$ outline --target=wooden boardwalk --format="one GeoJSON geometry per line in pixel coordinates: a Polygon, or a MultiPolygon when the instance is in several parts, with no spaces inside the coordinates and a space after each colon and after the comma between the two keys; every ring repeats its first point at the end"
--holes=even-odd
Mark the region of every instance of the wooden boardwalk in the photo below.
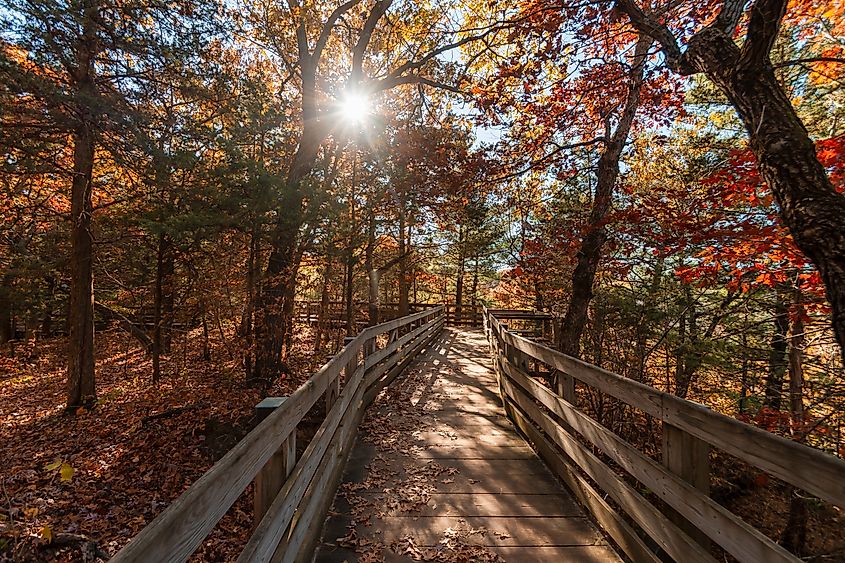
{"type": "Polygon", "coordinates": [[[421,559],[450,561],[451,554],[461,554],[471,561],[495,560],[494,553],[507,561],[565,562],[621,561],[594,526],[505,417],[487,343],[482,332],[447,328],[372,405],[355,443],[316,554],[317,563],[380,561],[410,561],[421,559]]]}

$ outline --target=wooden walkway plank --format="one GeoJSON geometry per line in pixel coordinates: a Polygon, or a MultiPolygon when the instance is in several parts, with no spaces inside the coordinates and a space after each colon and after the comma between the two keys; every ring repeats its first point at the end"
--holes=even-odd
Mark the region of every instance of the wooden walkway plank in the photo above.
{"type": "Polygon", "coordinates": [[[478,560],[557,562],[616,562],[621,561],[563,487],[516,432],[504,413],[486,342],[481,332],[449,328],[373,404],[353,449],[315,558],[316,563],[349,562],[379,560],[401,562],[412,561],[414,552],[453,550],[478,560]]]}

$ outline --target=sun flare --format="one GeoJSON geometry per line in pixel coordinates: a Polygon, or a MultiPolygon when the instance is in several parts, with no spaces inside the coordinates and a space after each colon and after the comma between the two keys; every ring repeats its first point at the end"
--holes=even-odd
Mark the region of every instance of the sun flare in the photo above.
{"type": "Polygon", "coordinates": [[[369,99],[365,95],[358,93],[348,93],[340,100],[340,114],[347,122],[359,124],[365,122],[370,113],[371,107],[369,99]]]}

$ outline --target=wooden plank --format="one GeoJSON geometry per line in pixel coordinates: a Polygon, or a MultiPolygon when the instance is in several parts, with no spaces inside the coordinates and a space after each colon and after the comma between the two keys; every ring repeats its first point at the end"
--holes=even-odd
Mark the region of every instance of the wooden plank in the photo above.
{"type": "Polygon", "coordinates": [[[292,472],[296,462],[296,432],[294,431],[287,438],[278,452],[273,455],[257,476],[254,483],[254,524],[257,525],[266,513],[287,478],[292,472]]]}
{"type": "Polygon", "coordinates": [[[571,562],[584,563],[602,563],[619,562],[619,557],[609,546],[595,546],[503,546],[489,547],[488,549],[501,556],[505,561],[512,562],[551,563],[571,562]]]}
{"type": "Polygon", "coordinates": [[[652,551],[633,529],[576,470],[569,459],[557,451],[549,440],[532,424],[524,416],[520,411],[515,410],[514,423],[534,445],[545,462],[565,484],[581,505],[587,508],[602,528],[631,559],[637,563],[662,563],[660,558],[652,551]]]}
{"type": "Polygon", "coordinates": [[[433,339],[440,333],[444,325],[441,319],[430,326],[419,327],[425,329],[410,345],[402,350],[399,356],[396,360],[398,363],[386,372],[384,376],[375,377],[368,379],[367,384],[368,389],[364,397],[364,404],[368,406],[384,387],[390,384],[396,376],[403,371],[424,348],[428,346],[433,339]]]}
{"type": "Polygon", "coordinates": [[[665,516],[591,452],[570,435],[530,400],[523,400],[523,404],[513,403],[515,407],[514,412],[518,412],[539,426],[564,452],[571,459],[630,515],[644,531],[652,537],[669,555],[677,560],[712,563],[716,561],[713,557],[679,529],[665,516]]]}
{"type": "MultiPolygon", "coordinates": [[[[712,411],[707,408],[570,357],[550,348],[501,331],[500,338],[506,343],[579,380],[686,432],[744,461],[845,510],[845,461],[813,448],[765,431],[712,411]]],[[[502,325],[494,318],[490,321],[494,331],[499,331],[502,325]]]]}
{"type": "MultiPolygon", "coordinates": [[[[283,444],[280,450],[276,452],[259,472],[254,481],[253,507],[254,525],[258,524],[295,465],[295,443],[296,431],[294,430],[283,444]],[[289,447],[288,443],[294,443],[294,448],[289,447]]],[[[262,421],[286,401],[288,397],[267,397],[256,406],[256,417],[258,421],[262,421]]]]}
{"type": "Polygon", "coordinates": [[[432,446],[424,449],[418,456],[422,459],[500,459],[504,460],[525,459],[533,459],[536,455],[526,444],[516,446],[477,445],[472,447],[466,447],[432,446]]]}
{"type": "Polygon", "coordinates": [[[575,546],[600,545],[605,543],[597,529],[584,517],[517,518],[504,516],[474,516],[462,515],[461,517],[451,516],[418,516],[413,518],[387,516],[377,520],[373,519],[369,525],[359,527],[358,536],[377,536],[387,544],[410,535],[417,546],[437,546],[444,538],[444,533],[448,530],[478,530],[476,534],[466,534],[465,541],[470,544],[488,546],[575,546]]]}
{"type": "MultiPolygon", "coordinates": [[[[319,539],[320,527],[316,523],[325,516],[329,509],[342,474],[345,462],[351,450],[352,443],[365,410],[369,403],[364,396],[371,390],[367,383],[374,374],[368,373],[366,378],[360,384],[356,397],[349,409],[355,408],[354,415],[351,420],[344,420],[335,434],[341,434],[339,442],[328,451],[336,454],[330,457],[324,454],[323,463],[318,470],[319,480],[315,477],[305,495],[306,503],[297,507],[301,515],[291,532],[284,554],[277,553],[272,560],[286,563],[311,561],[315,545],[319,539]]],[[[404,368],[403,353],[409,356],[407,362],[414,358],[417,349],[412,340],[408,348],[401,350],[399,355],[387,358],[384,365],[377,367],[375,371],[380,372],[392,365],[391,371],[404,368]]],[[[434,336],[442,325],[437,316],[419,327],[418,339],[426,340],[434,336]]],[[[374,355],[374,340],[370,339],[365,346],[365,357],[374,355]]]]}
{"type": "MultiPolygon", "coordinates": [[[[463,493],[435,493],[430,495],[425,506],[413,508],[412,512],[403,512],[401,508],[387,514],[391,516],[403,516],[411,518],[422,516],[495,516],[544,518],[542,517],[583,516],[583,511],[568,494],[560,493],[527,494],[521,493],[487,493],[465,492],[463,493]]],[[[383,503],[384,493],[362,492],[356,491],[355,495],[366,499],[376,505],[383,503]]]]}
{"type": "Polygon", "coordinates": [[[727,551],[742,561],[764,561],[796,563],[800,560],[773,542],[763,534],[711,499],[611,432],[538,383],[532,381],[506,364],[504,368],[510,377],[523,387],[516,387],[509,379],[504,385],[508,396],[535,421],[534,415],[538,413],[557,426],[554,422],[533,403],[532,399],[538,400],[611,458],[623,468],[727,551]]]}

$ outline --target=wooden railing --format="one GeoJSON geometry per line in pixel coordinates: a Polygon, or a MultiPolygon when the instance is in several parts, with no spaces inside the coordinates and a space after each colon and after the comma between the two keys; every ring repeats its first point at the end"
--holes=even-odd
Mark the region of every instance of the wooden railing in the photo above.
{"type": "Polygon", "coordinates": [[[373,399],[440,331],[444,323],[444,310],[441,306],[368,328],[350,340],[342,350],[290,396],[276,403],[264,420],[111,559],[116,562],[182,562],[190,557],[251,482],[255,481],[256,528],[237,561],[250,562],[279,561],[289,562],[310,560],[322,520],[330,505],[346,459],[366,408],[373,399]],[[298,423],[322,397],[326,403],[326,417],[300,459],[295,461],[295,435],[298,423]],[[345,381],[341,390],[341,372],[345,381]]]}
{"type": "Polygon", "coordinates": [[[677,561],[716,562],[710,550],[711,541],[741,562],[797,562],[801,560],[709,497],[709,461],[712,446],[819,498],[845,509],[845,462],[836,457],[722,415],[694,402],[687,401],[573,358],[512,332],[504,321],[505,317],[530,322],[532,314],[485,310],[485,329],[494,359],[501,393],[508,414],[554,471],[622,549],[634,561],[660,562],[660,550],[677,561]],[[656,461],[577,408],[576,386],[584,385],[612,397],[662,422],[662,463],[656,461]],[[629,523],[633,521],[660,549],[652,550],[629,523]],[[627,520],[605,501],[607,495],[629,516],[627,520]],[[555,389],[550,389],[535,377],[541,373],[549,377],[555,389]],[[645,497],[659,498],[657,507],[645,497]],[[630,485],[632,477],[642,486],[630,485]]]}
{"type": "MultiPolygon", "coordinates": [[[[326,304],[323,312],[324,304],[319,301],[297,301],[295,305],[295,318],[302,323],[317,324],[321,319],[329,326],[344,326],[346,322],[346,306],[344,302],[338,301],[331,301],[326,304]]],[[[456,305],[452,303],[443,305],[447,324],[461,326],[482,326],[483,307],[479,302],[474,306],[470,303],[462,305],[460,315],[457,314],[456,305]]],[[[381,320],[390,320],[399,317],[399,304],[394,302],[379,304],[379,314],[381,320]]],[[[366,325],[369,316],[367,302],[356,302],[353,306],[355,323],[359,325],[366,325]]],[[[440,305],[429,303],[419,303],[413,302],[408,306],[411,313],[429,309],[440,305]]]]}

